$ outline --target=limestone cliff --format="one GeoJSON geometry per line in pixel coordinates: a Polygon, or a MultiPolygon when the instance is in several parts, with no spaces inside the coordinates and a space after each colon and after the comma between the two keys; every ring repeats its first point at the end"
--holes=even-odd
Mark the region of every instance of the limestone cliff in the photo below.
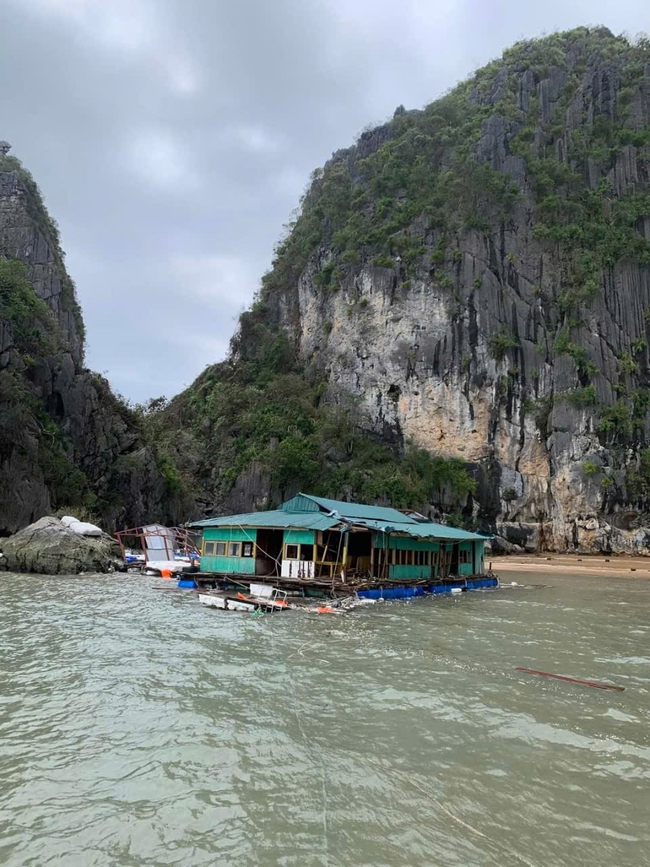
{"type": "Polygon", "coordinates": [[[140,522],[158,513],[163,518],[175,503],[167,496],[168,482],[150,449],[144,445],[137,418],[111,392],[107,381],[83,367],[83,323],[73,284],[66,271],[56,228],[44,207],[37,186],[18,160],[4,153],[0,157],[0,535],[6,535],[57,509],[92,512],[106,529],[140,522]]]}
{"type": "Polygon", "coordinates": [[[394,499],[395,484],[382,456],[365,457],[347,474],[357,448],[350,425],[368,442],[392,450],[396,466],[410,459],[409,486],[399,486],[399,498],[429,511],[461,509],[467,523],[491,529],[530,549],[646,551],[650,546],[649,352],[650,302],[650,46],[645,39],[633,44],[603,29],[581,29],[518,45],[423,111],[397,110],[391,122],[363,134],[354,147],[336,153],[324,169],[315,172],[297,221],[280,247],[254,307],[243,318],[229,361],[208,371],[166,411],[160,430],[194,429],[193,446],[175,454],[201,491],[204,506],[219,509],[269,502],[304,479],[330,492],[394,499]],[[298,427],[259,419],[258,403],[280,405],[290,392],[298,427]],[[443,470],[424,491],[416,485],[423,452],[435,456],[443,470]],[[292,352],[290,363],[269,361],[283,334],[292,352]],[[474,483],[447,471],[444,460],[465,461],[474,483]],[[349,426],[338,438],[330,433],[336,408],[349,426]],[[293,458],[294,472],[278,473],[285,449],[293,458]],[[266,381],[250,372],[265,357],[266,381]]]}

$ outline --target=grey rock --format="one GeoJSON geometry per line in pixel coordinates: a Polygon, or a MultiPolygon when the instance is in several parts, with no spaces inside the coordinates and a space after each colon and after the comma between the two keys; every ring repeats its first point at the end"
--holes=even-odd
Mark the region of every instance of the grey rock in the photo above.
{"type": "MultiPolygon", "coordinates": [[[[152,451],[143,443],[136,419],[114,396],[107,381],[83,367],[83,340],[79,330],[81,321],[72,283],[65,269],[55,229],[44,208],[35,185],[12,157],[0,158],[0,256],[23,261],[35,293],[46,302],[61,330],[60,350],[32,353],[27,367],[23,361],[9,320],[0,317],[0,534],[11,533],[60,507],[74,508],[80,503],[55,501],[55,490],[44,459],[46,442],[43,431],[43,419],[47,419],[58,428],[71,466],[84,473],[90,490],[96,496],[98,518],[104,527],[136,526],[152,519],[170,521],[180,518],[184,509],[168,497],[165,479],[158,468],[152,451]],[[4,399],[3,386],[9,383],[9,392],[18,385],[24,390],[19,399],[4,399]]],[[[181,517],[193,517],[191,508],[181,517]]]]}
{"type": "MultiPolygon", "coordinates": [[[[538,219],[534,180],[510,145],[536,95],[539,113],[531,150],[542,156],[549,141],[547,125],[562,119],[557,109],[569,80],[575,91],[564,116],[565,132],[554,141],[557,159],[566,159],[571,131],[591,126],[599,117],[614,118],[623,78],[618,62],[596,54],[586,57],[579,38],[566,68],[550,67],[538,82],[529,69],[520,76],[516,98],[522,121],[494,113],[483,121],[474,158],[515,179],[522,195],[508,220],[494,219],[486,232],[460,228],[446,233],[447,246],[455,251],[443,264],[432,265],[431,255],[441,235],[416,219],[409,230],[426,250],[406,282],[399,268],[376,268],[364,261],[342,281],[339,292],[324,294],[313,277],[333,252],[323,245],[277,307],[279,323],[289,331],[304,357],[326,374],[331,390],[352,393],[378,435],[393,442],[411,441],[435,453],[468,461],[477,471],[478,520],[497,529],[496,546],[515,545],[524,550],[591,551],[643,551],[647,541],[640,529],[650,523],[650,501],[632,502],[625,485],[628,475],[639,463],[641,447],[650,443],[650,415],[634,443],[622,450],[620,441],[598,430],[600,408],[613,405],[628,388],[648,388],[648,352],[638,357],[640,377],[633,387],[621,371],[620,358],[646,340],[646,316],[650,306],[650,267],[624,258],[600,272],[597,297],[581,307],[570,337],[597,371],[591,378],[600,407],[582,406],[561,397],[588,384],[571,355],[553,351],[555,339],[566,323],[557,302],[565,288],[567,260],[556,245],[541,242],[532,230],[538,219]],[[490,350],[490,340],[505,329],[519,344],[497,361],[490,350]],[[451,277],[456,306],[450,306],[450,291],[435,280],[436,267],[451,277]],[[362,315],[348,313],[360,297],[364,303],[362,315]],[[621,516],[635,512],[633,525],[621,516]]],[[[621,147],[610,170],[590,160],[584,181],[591,189],[608,180],[616,197],[650,190],[650,149],[629,145],[621,147]]],[[[644,84],[632,94],[629,125],[641,130],[650,120],[650,86],[644,84]]],[[[496,107],[507,94],[508,76],[500,72],[489,88],[472,90],[471,102],[496,107]]],[[[353,178],[361,177],[354,148],[346,154],[353,178]]],[[[650,217],[639,218],[637,230],[650,239],[650,217]]],[[[451,154],[441,157],[442,167],[450,164],[451,154]]]]}
{"type": "Polygon", "coordinates": [[[495,535],[491,541],[491,552],[497,554],[501,553],[506,554],[519,554],[524,552],[524,548],[517,544],[511,542],[499,535],[495,535]]]}
{"type": "Polygon", "coordinates": [[[497,524],[497,531],[500,537],[512,545],[527,552],[534,552],[538,550],[540,546],[540,536],[541,530],[539,524],[527,523],[513,523],[501,522],[497,524]]]}
{"type": "Polygon", "coordinates": [[[61,574],[70,575],[84,572],[105,573],[112,572],[121,567],[120,549],[115,539],[105,534],[99,537],[82,536],[65,526],[58,518],[46,516],[3,541],[3,554],[10,571],[57,575],[61,574]]]}

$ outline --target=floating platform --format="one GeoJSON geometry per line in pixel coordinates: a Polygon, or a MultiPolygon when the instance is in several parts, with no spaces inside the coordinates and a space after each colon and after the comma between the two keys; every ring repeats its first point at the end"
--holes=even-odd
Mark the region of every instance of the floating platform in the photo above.
{"type": "Polygon", "coordinates": [[[461,579],[429,585],[404,586],[384,585],[378,587],[356,590],[357,596],[362,599],[405,599],[419,597],[427,595],[436,595],[460,593],[468,591],[494,588],[498,587],[498,579],[494,575],[469,579],[461,579]]]}
{"type": "MultiPolygon", "coordinates": [[[[285,579],[268,576],[263,579],[289,596],[300,598],[310,597],[335,599],[355,595],[360,599],[371,600],[408,599],[431,595],[456,594],[478,590],[495,589],[499,584],[498,578],[492,574],[467,578],[452,578],[437,582],[400,583],[394,582],[339,582],[311,580],[285,579]]],[[[221,594],[237,595],[242,593],[256,595],[255,588],[258,587],[259,577],[199,573],[194,575],[182,575],[178,583],[179,588],[198,590],[202,592],[211,590],[221,594]]]]}

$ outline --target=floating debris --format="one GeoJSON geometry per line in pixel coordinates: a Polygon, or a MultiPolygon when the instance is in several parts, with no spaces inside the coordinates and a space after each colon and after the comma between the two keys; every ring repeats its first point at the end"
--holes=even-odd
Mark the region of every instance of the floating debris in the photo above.
{"type": "Polygon", "coordinates": [[[607,684],[570,677],[521,667],[517,667],[516,670],[525,673],[559,680],[584,685],[591,687],[605,690],[624,691],[625,688],[617,685],[607,684]]]}

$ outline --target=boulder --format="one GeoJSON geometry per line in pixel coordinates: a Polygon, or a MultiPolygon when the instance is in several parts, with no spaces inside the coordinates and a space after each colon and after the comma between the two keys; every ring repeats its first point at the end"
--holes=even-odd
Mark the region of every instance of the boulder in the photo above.
{"type": "Polygon", "coordinates": [[[10,571],[49,574],[78,574],[84,572],[111,572],[122,567],[119,547],[116,541],[105,533],[100,536],[89,536],[81,535],[54,517],[44,517],[3,541],[2,550],[10,571]]]}
{"type": "Polygon", "coordinates": [[[497,534],[509,543],[514,546],[529,553],[537,551],[539,547],[540,539],[540,523],[521,523],[504,522],[496,524],[497,534]]]}
{"type": "Polygon", "coordinates": [[[491,552],[495,554],[519,554],[524,553],[524,549],[519,545],[512,543],[505,538],[499,535],[495,535],[491,541],[491,552]]]}

